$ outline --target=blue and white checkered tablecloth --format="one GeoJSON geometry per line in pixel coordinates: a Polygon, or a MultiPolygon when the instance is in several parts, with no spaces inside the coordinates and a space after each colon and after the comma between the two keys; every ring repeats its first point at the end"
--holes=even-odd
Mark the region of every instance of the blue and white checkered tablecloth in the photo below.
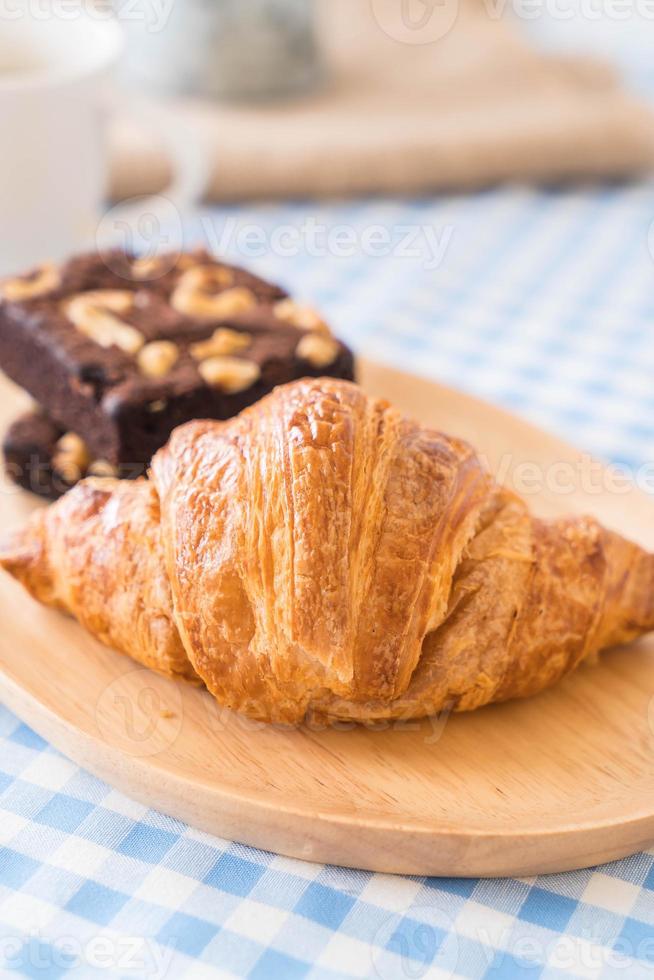
{"type": "MultiPolygon", "coordinates": [[[[336,980],[344,977],[415,978],[654,977],[654,851],[597,869],[534,879],[491,881],[394,877],[301,863],[210,837],[130,801],[64,758],[5,710],[0,710],[0,956],[3,973],[41,978],[113,976],[336,980]]],[[[574,190],[500,189],[465,197],[370,201],[330,206],[304,203],[215,210],[187,224],[188,243],[203,238],[322,306],[340,332],[357,350],[492,399],[599,455],[635,468],[654,457],[654,248],[654,183],[574,190]]]]}

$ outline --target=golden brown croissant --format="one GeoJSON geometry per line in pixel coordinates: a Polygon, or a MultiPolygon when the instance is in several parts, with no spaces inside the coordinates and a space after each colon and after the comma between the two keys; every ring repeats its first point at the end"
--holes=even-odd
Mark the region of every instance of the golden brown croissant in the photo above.
{"type": "Polygon", "coordinates": [[[460,711],[541,691],[604,646],[627,641],[654,627],[654,557],[586,517],[547,522],[531,517],[523,500],[495,484],[469,445],[425,428],[347,382],[317,378],[282,387],[229,422],[193,422],[178,429],[153,462],[150,482],[85,481],[35,519],[0,551],[0,563],[42,601],[72,612],[91,633],[141,662],[171,674],[201,679],[221,704],[266,720],[300,722],[310,711],[328,719],[416,718],[450,706],[460,711]]]}

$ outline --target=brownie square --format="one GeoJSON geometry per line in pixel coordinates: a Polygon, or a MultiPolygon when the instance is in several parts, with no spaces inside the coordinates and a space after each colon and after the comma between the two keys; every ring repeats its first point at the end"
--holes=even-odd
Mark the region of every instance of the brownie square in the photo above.
{"type": "MultiPolygon", "coordinates": [[[[66,431],[40,408],[36,407],[22,415],[11,424],[2,441],[2,450],[6,472],[13,482],[36,495],[52,500],[59,498],[80,480],[88,476],[115,476],[116,470],[105,461],[92,458],[83,440],[75,433],[66,431]]],[[[135,478],[146,475],[149,460],[141,464],[118,468],[118,475],[124,478],[135,478]]]]}
{"type": "Polygon", "coordinates": [[[69,481],[56,471],[53,464],[58,440],[64,435],[63,431],[53,420],[43,413],[36,411],[25,414],[17,419],[10,427],[5,435],[2,446],[6,472],[15,483],[27,490],[50,499],[58,497],[70,487],[75,480],[69,481]]]}
{"type": "Polygon", "coordinates": [[[352,380],[354,359],[347,347],[334,338],[316,313],[293,302],[281,288],[199,251],[144,260],[119,252],[76,256],[60,268],[48,266],[0,285],[0,365],[9,377],[32,395],[56,427],[80,435],[93,461],[104,461],[128,476],[140,472],[176,426],[194,418],[228,419],[282,383],[306,376],[328,375],[352,380]]]}

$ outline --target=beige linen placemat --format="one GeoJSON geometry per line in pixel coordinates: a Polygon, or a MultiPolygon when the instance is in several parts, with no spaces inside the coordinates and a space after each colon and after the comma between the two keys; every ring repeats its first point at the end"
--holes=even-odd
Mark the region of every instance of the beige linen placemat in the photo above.
{"type": "MultiPolygon", "coordinates": [[[[432,33],[444,35],[426,44],[430,32],[405,28],[397,12],[403,0],[323,0],[320,16],[327,71],[324,86],[309,96],[282,104],[246,106],[190,101],[173,103],[204,145],[209,167],[208,196],[215,201],[244,198],[417,192],[432,189],[469,188],[507,179],[554,181],[567,178],[621,176],[649,170],[654,162],[654,117],[649,109],[623,91],[608,68],[583,59],[557,59],[531,50],[514,23],[495,17],[489,0],[446,0],[436,5],[432,33]]],[[[119,120],[113,133],[112,190],[117,197],[153,192],[169,182],[171,168],[165,152],[144,129],[119,120]]]]}

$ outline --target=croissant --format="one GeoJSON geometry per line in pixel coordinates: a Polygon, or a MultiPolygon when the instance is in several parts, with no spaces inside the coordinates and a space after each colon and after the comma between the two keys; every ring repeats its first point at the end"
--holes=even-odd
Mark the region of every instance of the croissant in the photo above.
{"type": "Polygon", "coordinates": [[[67,611],[103,642],[164,673],[203,683],[221,704],[262,720],[298,723],[310,715],[333,721],[414,718],[447,709],[465,710],[542,691],[603,647],[627,641],[654,627],[654,557],[587,517],[544,521],[531,516],[523,500],[494,481],[468,444],[424,427],[350,383],[324,378],[304,380],[281,388],[228,422],[196,421],[180,427],[153,460],[150,481],[85,480],[50,508],[37,512],[29,524],[0,548],[0,563],[40,601],[67,611]]]}

